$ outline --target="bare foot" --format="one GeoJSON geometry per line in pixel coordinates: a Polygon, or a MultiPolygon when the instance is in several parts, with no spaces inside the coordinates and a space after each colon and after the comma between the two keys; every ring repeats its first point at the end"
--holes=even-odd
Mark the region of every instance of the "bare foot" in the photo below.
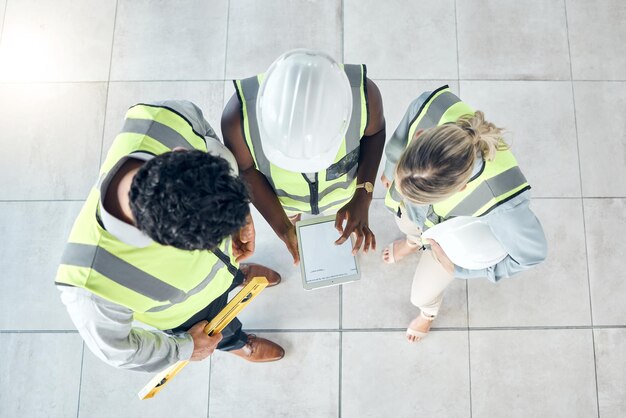
{"type": "Polygon", "coordinates": [[[395,241],[387,246],[383,251],[382,256],[384,263],[391,264],[399,261],[406,256],[419,250],[419,247],[410,245],[406,239],[401,239],[395,241]],[[391,246],[393,246],[393,251],[389,251],[391,246]]]}
{"type": "Polygon", "coordinates": [[[418,316],[412,320],[408,327],[406,336],[408,341],[412,343],[420,341],[429,331],[431,327],[433,321],[436,317],[429,317],[424,314],[420,312],[418,316]]]}

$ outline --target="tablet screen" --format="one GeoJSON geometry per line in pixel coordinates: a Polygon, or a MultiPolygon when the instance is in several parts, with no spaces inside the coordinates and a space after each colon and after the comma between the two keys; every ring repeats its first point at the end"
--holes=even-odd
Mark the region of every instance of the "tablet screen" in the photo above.
{"type": "Polygon", "coordinates": [[[357,273],[357,266],[352,251],[351,239],[339,246],[333,243],[339,238],[339,234],[334,225],[334,221],[320,223],[300,226],[299,230],[302,252],[301,256],[303,263],[306,283],[313,283],[325,280],[329,280],[353,275],[357,273]]]}

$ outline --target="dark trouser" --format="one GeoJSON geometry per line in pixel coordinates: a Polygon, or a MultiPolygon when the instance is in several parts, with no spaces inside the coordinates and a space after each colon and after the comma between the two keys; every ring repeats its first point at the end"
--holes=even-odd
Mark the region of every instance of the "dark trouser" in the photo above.
{"type": "MultiPolygon", "coordinates": [[[[228,303],[228,294],[242,283],[244,279],[243,273],[239,270],[229,289],[203,309],[194,315],[184,323],[174,329],[165,331],[169,333],[180,333],[188,330],[197,323],[203,320],[211,321],[228,303]]],[[[247,334],[242,331],[242,323],[235,317],[222,332],[222,339],[217,347],[218,350],[227,351],[235,350],[243,347],[246,343],[248,338],[247,334]]]]}

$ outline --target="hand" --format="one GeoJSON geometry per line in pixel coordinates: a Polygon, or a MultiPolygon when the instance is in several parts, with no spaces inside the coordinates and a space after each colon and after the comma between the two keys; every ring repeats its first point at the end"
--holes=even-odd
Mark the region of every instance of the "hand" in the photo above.
{"type": "Polygon", "coordinates": [[[209,321],[204,320],[197,323],[189,329],[188,333],[192,336],[194,347],[190,360],[193,361],[200,361],[211,355],[215,350],[217,346],[222,339],[222,334],[218,333],[208,337],[204,330],[209,321]]]}
{"type": "Polygon", "coordinates": [[[294,225],[290,223],[285,233],[279,234],[279,238],[284,242],[288,250],[292,256],[294,261],[294,265],[298,265],[300,260],[299,256],[299,252],[296,231],[296,229],[294,225]]]}
{"type": "Polygon", "coordinates": [[[363,252],[367,253],[369,249],[376,250],[376,245],[375,236],[368,226],[368,216],[369,206],[371,202],[371,195],[363,190],[357,189],[357,191],[351,200],[338,211],[335,222],[335,227],[341,235],[339,239],[334,243],[341,246],[353,232],[357,237],[353,246],[352,254],[355,256],[363,244],[363,252]],[[344,219],[346,222],[345,228],[343,227],[344,219]]]}
{"type": "Polygon", "coordinates": [[[254,253],[255,247],[255,230],[253,220],[250,214],[248,214],[246,220],[247,223],[236,233],[232,235],[232,249],[237,262],[240,262],[250,257],[254,253]]]}
{"type": "Polygon", "coordinates": [[[435,240],[429,239],[426,241],[430,244],[434,257],[442,266],[448,273],[453,274],[455,269],[455,265],[448,257],[445,252],[439,244],[435,240]]]}
{"type": "Polygon", "coordinates": [[[385,175],[386,174],[382,174],[381,179],[380,179],[383,185],[386,189],[388,189],[390,188],[392,183],[385,175]]]}

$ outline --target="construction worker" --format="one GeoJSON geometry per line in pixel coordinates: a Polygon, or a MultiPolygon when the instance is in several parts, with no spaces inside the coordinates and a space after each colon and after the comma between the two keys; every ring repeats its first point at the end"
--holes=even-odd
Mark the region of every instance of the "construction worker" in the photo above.
{"type": "Polygon", "coordinates": [[[207,336],[202,329],[226,304],[229,291],[255,276],[266,276],[272,286],[280,282],[279,274],[263,266],[238,264],[254,252],[255,232],[249,209],[249,193],[243,179],[238,176],[234,157],[220,142],[198,107],[191,102],[169,100],[157,103],[135,105],[128,110],[123,128],[111,147],[101,169],[98,183],[91,191],[72,229],[55,281],[72,320],[89,348],[100,359],[119,368],[152,372],[161,370],[180,360],[203,360],[217,349],[227,351],[253,362],[275,361],[283,357],[285,351],[275,343],[244,333],[237,318],[220,334],[207,336]],[[157,330],[133,327],[133,319],[157,330]]]}
{"type": "Polygon", "coordinates": [[[421,232],[450,218],[462,216],[480,217],[506,252],[504,259],[485,268],[467,269],[454,264],[436,241],[429,239],[430,249],[423,251],[413,279],[411,302],[421,310],[407,327],[407,339],[413,343],[426,335],[440,308],[444,290],[454,278],[486,277],[494,283],[538,264],[545,259],[547,250],[546,240],[541,225],[529,207],[530,187],[502,136],[503,130],[486,121],[482,112],[474,110],[443,86],[433,92],[426,92],[413,101],[386,147],[387,163],[381,180],[388,189],[385,202],[394,215],[400,230],[406,234],[406,238],[392,243],[383,251],[383,262],[394,263],[409,254],[425,249],[422,245],[421,232]]]}
{"type": "Polygon", "coordinates": [[[362,248],[364,252],[376,247],[375,236],[369,227],[368,216],[377,171],[385,141],[385,124],[381,97],[377,86],[367,78],[365,65],[338,65],[328,54],[310,50],[300,49],[285,53],[274,62],[266,73],[234,82],[236,91],[226,106],[222,118],[222,129],[225,145],[234,153],[240,171],[251,186],[252,202],[285,244],[295,263],[300,262],[294,224],[302,213],[319,214],[336,214],[335,225],[340,235],[335,244],[343,244],[354,232],[353,254],[362,248]]]}

